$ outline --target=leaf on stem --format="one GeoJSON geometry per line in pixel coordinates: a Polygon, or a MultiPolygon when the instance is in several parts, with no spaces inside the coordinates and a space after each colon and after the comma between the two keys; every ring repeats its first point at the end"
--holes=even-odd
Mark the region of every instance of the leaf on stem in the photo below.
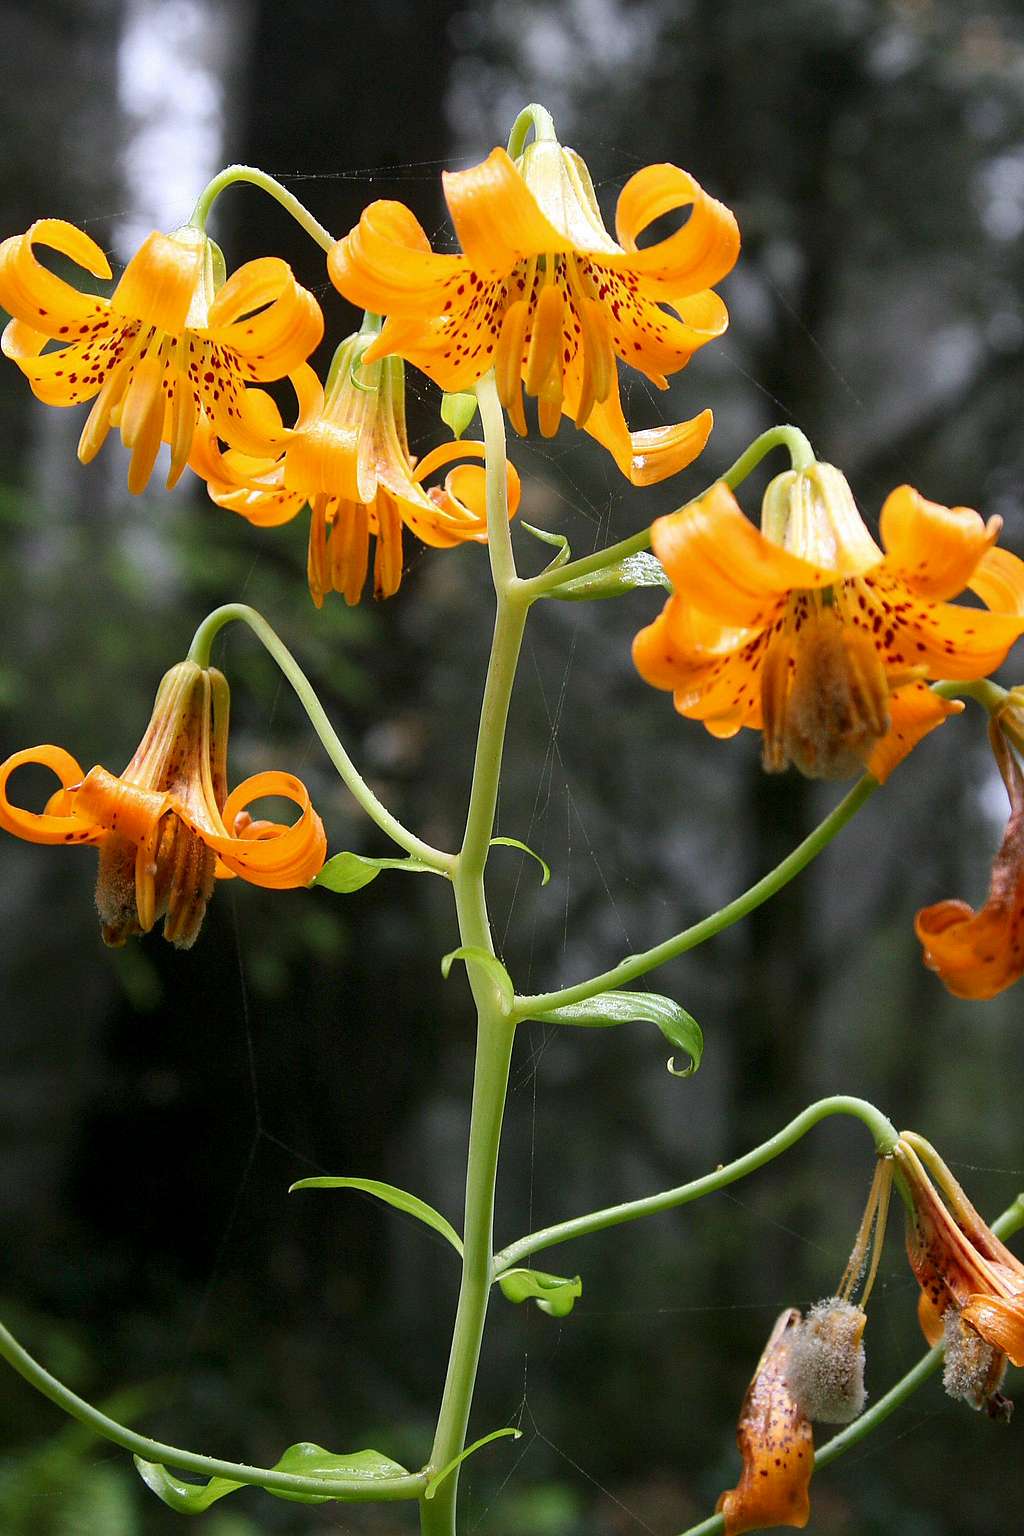
{"type": "Polygon", "coordinates": [[[352,1189],[372,1195],[383,1202],[416,1218],[443,1236],[461,1256],[463,1249],[462,1241],[451,1223],[427,1203],[403,1189],[381,1181],[354,1177],[315,1176],[298,1180],[290,1186],[289,1193],[305,1189],[352,1189]]]}
{"type": "Polygon", "coordinates": [[[383,869],[391,869],[414,873],[441,874],[431,865],[411,857],[397,858],[371,858],[351,852],[343,852],[334,856],[326,862],[312,883],[338,893],[350,894],[371,883],[383,869]]]}
{"type": "Polygon", "coordinates": [[[432,1500],[440,1484],[467,1458],[487,1445],[500,1438],[511,1437],[518,1440],[522,1435],[522,1430],[510,1426],[492,1432],[474,1442],[450,1461],[435,1475],[429,1479],[423,1496],[428,1501],[432,1500]]]}
{"type": "Polygon", "coordinates": [[[542,872],[541,883],[542,887],[549,882],[551,873],[550,867],[545,860],[521,840],[512,837],[498,836],[490,839],[490,846],[507,846],[517,849],[533,858],[540,865],[542,872]]]}
{"type": "Polygon", "coordinates": [[[512,1268],[499,1275],[498,1284],[506,1299],[516,1304],[533,1299],[541,1310],[554,1317],[565,1317],[571,1312],[577,1299],[582,1295],[582,1281],[580,1276],[566,1278],[527,1268],[512,1268]]]}
{"type": "Polygon", "coordinates": [[[557,548],[558,552],[544,569],[548,571],[556,570],[569,561],[571,554],[568,538],[564,535],[541,529],[520,520],[520,526],[537,539],[557,548]]]}
{"type": "Polygon", "coordinates": [[[633,991],[607,991],[587,1000],[527,1015],[542,1022],[587,1027],[607,1027],[625,1023],[642,1021],[656,1024],[670,1044],[688,1055],[691,1064],[684,1069],[676,1069],[673,1058],[669,1058],[668,1069],[674,1076],[685,1077],[692,1075],[699,1068],[703,1052],[703,1033],[697,1021],[685,1010],[672,1000],[659,994],[633,991]]]}
{"type": "MultiPolygon", "coordinates": [[[[333,1454],[310,1442],[302,1442],[289,1447],[271,1470],[309,1478],[334,1478],[364,1482],[370,1484],[408,1475],[406,1469],[374,1449],[344,1454],[333,1454]]],[[[200,1514],[221,1498],[245,1486],[253,1486],[222,1477],[214,1477],[206,1483],[194,1484],[181,1481],[160,1464],[135,1456],[134,1461],[140,1476],[153,1493],[172,1509],[184,1514],[200,1514]]],[[[289,1501],[314,1504],[321,1504],[347,1497],[345,1492],[322,1494],[265,1488],[265,1492],[289,1501]]]]}
{"type": "Polygon", "coordinates": [[[452,965],[457,960],[477,964],[487,972],[497,987],[506,1011],[510,1011],[514,1002],[514,987],[507,971],[502,963],[491,953],[479,946],[467,945],[458,948],[444,955],[441,961],[441,971],[444,979],[448,979],[452,965]]]}
{"type": "Polygon", "coordinates": [[[584,601],[617,597],[639,588],[656,587],[672,592],[672,585],[660,561],[652,553],[640,551],[600,570],[576,577],[547,592],[546,596],[571,601],[584,601]]]}

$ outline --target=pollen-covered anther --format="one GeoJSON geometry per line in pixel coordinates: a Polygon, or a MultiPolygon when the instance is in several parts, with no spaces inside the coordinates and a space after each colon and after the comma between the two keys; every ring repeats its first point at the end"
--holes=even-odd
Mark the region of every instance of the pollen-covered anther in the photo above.
{"type": "Polygon", "coordinates": [[[862,1412],[866,1398],[864,1383],[865,1356],[862,1339],[866,1318],[862,1309],[835,1295],[816,1303],[801,1324],[792,1330],[786,1366],[787,1384],[803,1415],[812,1422],[843,1424],[851,1422],[862,1412]]]}
{"type": "Polygon", "coordinates": [[[958,1306],[950,1305],[943,1314],[943,1332],[945,1349],[943,1387],[951,1398],[964,1400],[977,1411],[984,1410],[990,1418],[1007,1421],[1012,1417],[1013,1403],[1000,1390],[1007,1364],[1006,1357],[978,1334],[964,1318],[958,1306]]]}
{"type": "Polygon", "coordinates": [[[863,769],[872,750],[890,728],[889,689],[882,660],[870,637],[855,627],[844,625],[833,607],[808,600],[787,627],[791,631],[772,643],[765,661],[762,682],[762,707],[764,738],[764,765],[767,771],[781,772],[790,762],[809,778],[842,779],[863,769]]]}

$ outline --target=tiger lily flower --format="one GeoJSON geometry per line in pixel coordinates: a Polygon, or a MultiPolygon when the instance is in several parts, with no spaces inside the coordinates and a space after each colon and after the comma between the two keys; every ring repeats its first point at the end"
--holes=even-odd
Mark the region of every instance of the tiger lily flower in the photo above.
{"type": "Polygon", "coordinates": [[[715,1509],[723,1515],[725,1536],[781,1525],[803,1529],[810,1518],[809,1486],[814,1464],[813,1432],[811,1424],[787,1383],[787,1368],[792,1345],[802,1323],[800,1311],[790,1308],[779,1316],[742,1403],[736,1439],[744,1463],[738,1487],[721,1495],[715,1509]]]}
{"type": "Polygon", "coordinates": [[[929,502],[908,485],[891,492],[880,514],[881,549],[867,531],[844,477],[831,465],[817,464],[779,476],[766,492],[761,532],[752,527],[725,483],[652,526],[652,545],[673,583],[674,593],[658,618],[635,637],[633,661],[648,684],[673,692],[676,709],[718,737],[730,737],[745,726],[763,731],[763,762],[769,772],[792,764],[809,777],[842,778],[866,769],[881,782],[924,735],[963,706],[932,693],[930,679],[980,679],[999,666],[1024,628],[1024,562],[994,546],[1002,520],[929,502]],[[983,600],[988,612],[947,602],[967,586],[983,600]]]}
{"type": "Polygon", "coordinates": [[[942,1159],[924,1138],[912,1132],[903,1132],[895,1148],[895,1176],[907,1208],[907,1253],[920,1288],[919,1317],[926,1339],[933,1345],[945,1337],[947,1354],[946,1390],[997,1417],[1008,1417],[1011,1406],[999,1391],[1007,1361],[1024,1366],[1024,1265],[985,1224],[942,1159]]]}
{"type": "Polygon", "coordinates": [[[222,673],[186,660],[169,669],[160,683],[147,732],[120,777],[97,765],[86,774],[75,759],[60,747],[45,745],[17,752],[0,767],[0,827],[26,841],[51,845],[86,844],[98,847],[100,861],[96,897],[104,943],[121,947],[132,934],[148,932],[162,916],[164,937],[180,949],[190,948],[197,936],[217,877],[240,876],[253,884],[279,889],[307,885],[323,864],[327,847],[323,827],[301,782],[289,773],[263,772],[249,778],[228,795],[226,770],[229,691],[222,673]],[[28,762],[49,767],[61,783],[41,814],[10,804],[7,788],[11,773],[28,762]],[[298,820],[288,827],[251,819],[246,806],[268,795],[288,798],[301,808],[298,820]]]}
{"type": "Polygon", "coordinates": [[[688,465],[703,449],[713,424],[710,409],[685,422],[630,434],[623,417],[617,377],[616,356],[662,389],[698,348],[725,331],[728,311],[712,287],[731,270],[739,253],[736,218],[683,170],[668,164],[649,166],[630,177],[618,200],[615,241],[604,227],[588,168],[579,156],[550,137],[530,143],[515,162],[499,147],[476,167],[443,176],[444,191],[463,254],[436,254],[412,212],[398,201],[375,201],[363,212],[359,224],[329,251],[328,268],[336,287],[355,304],[390,317],[366,355],[367,362],[394,353],[406,358],[448,392],[465,391],[493,367],[500,398],[519,434],[527,432],[521,390],[537,398],[540,431],[553,437],[564,412],[609,450],[621,471],[636,485],[652,485],[688,465]],[[637,239],[645,228],[668,212],[691,209],[686,225],[657,243],[638,250],[637,239]]]}
{"type": "Polygon", "coordinates": [[[925,964],[937,973],[952,996],[975,1000],[993,998],[1024,975],[1024,776],[997,715],[990,724],[990,740],[1010,803],[1010,814],[1003,840],[993,862],[988,899],[977,912],[964,900],[946,899],[918,911],[914,929],[923,947],[925,964]]]}
{"type": "Polygon", "coordinates": [[[198,421],[205,420],[223,439],[248,452],[266,450],[267,439],[245,388],[247,382],[278,380],[304,361],[321,340],[324,320],[314,297],[297,283],[285,261],[268,256],[245,264],[225,283],[223,255],[201,230],[187,225],[172,234],[151,232],[127,266],[109,299],[80,291],[39,264],[34,247],[42,244],[68,257],[97,278],[112,277],[106,255],[90,237],[62,219],[42,219],[0,244],[0,303],[13,317],[0,340],[3,352],[24,372],[36,397],[48,404],[66,407],[94,400],[77,448],[80,462],[91,463],[114,425],[131,454],[127,488],[137,494],[148,484],[162,440],[172,448],[167,488],[174,486],[187,462],[198,421]]]}
{"type": "MultiPolygon", "coordinates": [[[[392,596],[402,577],[402,528],[407,525],[425,544],[447,549],[464,542],[487,542],[485,471],[478,465],[462,465],[450,472],[443,488],[424,488],[423,480],[454,457],[484,457],[483,443],[458,441],[442,444],[417,464],[409,450],[404,411],[404,364],[394,357],[363,367],[367,336],[358,332],[339,346],[325,392],[312,369],[304,366],[291,375],[299,404],[295,428],[278,430],[283,447],[259,458],[233,450],[221,452],[211,429],[201,433],[190,464],[207,482],[211,499],[261,526],[274,526],[293,519],[308,502],[311,510],[308,575],[311,596],[319,608],[327,591],[340,591],[350,605],[359,601],[368,574],[370,537],[375,537],[374,590],[377,597],[392,596]]],[[[509,516],[519,507],[519,478],[508,465],[509,516]]],[[[266,398],[267,415],[277,408],[266,398]]]]}

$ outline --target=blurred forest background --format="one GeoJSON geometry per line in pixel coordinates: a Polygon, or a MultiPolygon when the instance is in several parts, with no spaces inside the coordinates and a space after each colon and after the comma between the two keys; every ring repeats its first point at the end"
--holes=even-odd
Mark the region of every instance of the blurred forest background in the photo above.
{"type": "MultiPolygon", "coordinates": [[[[481,159],[528,100],[541,99],[590,165],[609,216],[622,181],[642,163],[674,159],[738,212],[745,252],[723,287],[732,326],[657,398],[637,381],[623,391],[634,427],[714,407],[718,426],[702,462],[654,492],[633,491],[582,435],[513,450],[529,485],[523,516],[569,536],[577,554],[632,531],[702,487],[764,427],[789,419],[847,473],[870,521],[894,484],[1005,517],[1008,544],[1023,554],[1024,17],[1018,0],[502,0],[318,4],[311,0],[6,0],[0,66],[4,234],[49,214],[76,221],[124,263],[147,230],[184,222],[206,178],[234,158],[278,174],[340,235],[371,197],[400,196],[447,242],[438,171],[481,159]]],[[[110,953],[98,941],[91,856],[6,841],[1,849],[0,1291],[13,1329],[59,1376],[164,1440],[267,1465],[299,1438],[342,1450],[371,1445],[416,1466],[428,1451],[457,1288],[450,1252],[428,1232],[354,1195],[285,1194],[290,1181],[316,1171],[373,1176],[412,1188],[457,1222],[472,1064],[465,977],[441,983],[436,959],[454,940],[442,882],[382,878],[354,897],[222,887],[195,950],[182,957],[156,937],[110,953]]],[[[643,1028],[559,1034],[530,1025],[517,1046],[501,1172],[498,1242],[553,1219],[681,1182],[745,1150],[826,1092],[861,1093],[937,1142],[986,1214],[1008,1206],[1024,1180],[1020,989],[984,1006],[950,1000],[921,964],[911,914],[940,896],[982,897],[1006,812],[977,711],[931,737],[806,876],[751,919],[652,979],[703,1022],[706,1064],[692,1082],[667,1076],[661,1040],[643,1028]]],[[[44,410],[9,364],[0,369],[1,753],[49,739],[117,771],[138,742],[158,680],[210,606],[241,597],[263,611],[299,655],[363,770],[406,822],[446,847],[458,840],[491,604],[482,551],[428,552],[408,538],[405,583],[388,605],[312,607],[304,585],[305,521],[262,533],[210,505],[199,483],[129,499],[119,443],[86,470],[73,457],[83,412],[44,410]]],[[[733,1194],[546,1254],[540,1263],[584,1278],[583,1300],[563,1323],[494,1298],[472,1432],[521,1422],[524,1438],[488,1449],[464,1471],[465,1530],[488,1536],[676,1536],[735,1482],[737,1406],[777,1311],[831,1291],[847,1256],[872,1168],[863,1128],[831,1122],[733,1194]]],[[[761,776],[756,739],[715,744],[633,675],[628,640],[659,604],[640,593],[615,604],[545,606],[534,615],[517,691],[498,831],[528,840],[554,868],[546,890],[512,850],[493,857],[495,935],[522,990],[576,980],[717,907],[769,868],[836,802],[836,788],[761,776]]],[[[996,1426],[947,1400],[934,1382],[814,1486],[814,1531],[995,1536],[1024,1493],[1023,1425],[996,1426]]],[[[181,1523],[138,1484],[127,1457],[87,1438],[8,1371],[0,1372],[0,1525],[6,1536],[161,1536],[181,1523]]],[[[236,628],[217,647],[233,687],[232,781],[268,765],[301,772],[326,820],[333,850],[386,851],[331,774],[299,708],[251,637],[236,628]]],[[[277,251],[320,296],[335,340],[354,326],[313,245],[259,192],[227,194],[212,223],[229,263],[277,251]]],[[[413,1509],[301,1508],[246,1490],[202,1517],[209,1536],[412,1530],[413,1509]]],[[[922,1351],[897,1216],[868,1324],[869,1389],[877,1397],[922,1351]]],[[[437,397],[414,383],[413,446],[435,440],[437,397]]],[[[545,554],[519,533],[522,568],[538,569],[545,554]]]]}

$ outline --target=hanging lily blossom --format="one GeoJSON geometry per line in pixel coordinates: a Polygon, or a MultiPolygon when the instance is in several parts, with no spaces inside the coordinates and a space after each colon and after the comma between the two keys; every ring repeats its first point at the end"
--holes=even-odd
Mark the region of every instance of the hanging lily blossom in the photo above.
{"type": "Polygon", "coordinates": [[[773,1526],[805,1527],[810,1517],[809,1485],[815,1463],[812,1425],[794,1396],[787,1379],[791,1348],[802,1322],[799,1310],[790,1308],[779,1316],[742,1403],[736,1439],[744,1463],[738,1487],[722,1494],[715,1507],[724,1517],[725,1536],[735,1536],[773,1526]]]}
{"type": "Polygon", "coordinates": [[[937,696],[926,684],[933,679],[980,679],[998,667],[1024,629],[1024,562],[994,546],[1002,520],[929,502],[907,485],[892,492],[882,508],[880,549],[862,521],[844,476],[827,464],[779,476],[766,493],[761,532],[749,523],[726,484],[652,525],[652,545],[673,583],[674,593],[657,619],[636,636],[634,662],[648,684],[673,692],[677,712],[701,721],[712,735],[729,738],[745,726],[762,730],[764,767],[777,772],[791,763],[809,777],[843,778],[867,769],[881,782],[924,735],[963,705],[937,696]],[[958,606],[948,601],[967,587],[981,598],[987,610],[958,606]]]}
{"type": "Polygon", "coordinates": [[[922,945],[925,964],[937,973],[948,991],[956,997],[975,1000],[992,998],[1019,980],[1024,971],[1024,775],[997,717],[990,724],[990,741],[1009,798],[1010,814],[1002,842],[993,862],[988,898],[977,912],[964,900],[946,899],[918,911],[914,929],[922,945]]]}
{"type": "Polygon", "coordinates": [[[500,398],[519,434],[527,432],[521,390],[537,398],[541,434],[554,436],[563,412],[610,450],[620,470],[636,485],[652,485],[686,466],[702,451],[713,424],[710,409],[689,421],[630,434],[622,414],[616,357],[660,387],[702,346],[725,331],[728,311],[713,288],[732,268],[740,251],[736,219],[686,172],[670,164],[648,166],[631,176],[618,199],[615,241],[604,226],[588,169],[579,155],[550,138],[532,141],[516,162],[500,147],[473,169],[443,175],[444,191],[463,254],[435,254],[422,227],[404,204],[388,200],[371,203],[355,228],[328,253],[332,280],[351,302],[389,317],[367,361],[396,352],[449,392],[465,390],[493,368],[500,398]],[[637,239],[656,219],[688,208],[687,223],[665,239],[639,250],[637,239]]]}
{"type": "Polygon", "coordinates": [[[36,396],[46,403],[64,407],[95,400],[78,443],[80,461],[90,463],[115,425],[131,455],[127,487],[135,494],[148,484],[162,441],[172,448],[167,487],[175,485],[188,459],[197,425],[204,420],[224,440],[248,452],[267,451],[268,439],[245,384],[281,378],[304,362],[323,336],[323,318],[314,297],[296,282],[286,262],[269,256],[245,264],[225,283],[223,255],[201,230],[188,225],[169,235],[153,231],[133,256],[109,299],[80,291],[42,266],[33,250],[38,243],[64,254],[97,278],[112,277],[107,257],[91,238],[64,220],[43,219],[0,245],[0,304],[14,316],[2,334],[2,350],[25,373],[36,396]]]}
{"type": "MultiPolygon", "coordinates": [[[[275,526],[293,519],[308,503],[311,514],[308,565],[309,590],[318,608],[329,591],[341,592],[350,605],[359,602],[368,574],[370,539],[376,542],[373,570],[375,596],[388,597],[398,590],[403,570],[403,525],[432,547],[451,548],[466,542],[487,542],[485,473],[481,465],[461,465],[450,472],[443,487],[426,488],[422,482],[451,459],[485,456],[482,442],[446,441],[417,464],[408,447],[404,402],[404,365],[395,357],[364,365],[367,336],[360,332],[339,346],[325,392],[311,368],[302,367],[291,376],[298,400],[298,418],[293,429],[274,428],[282,447],[264,457],[220,449],[212,429],[201,433],[190,463],[205,480],[213,500],[260,526],[275,526]]],[[[514,516],[519,502],[519,477],[508,465],[508,510],[514,516]]],[[[264,396],[268,419],[277,408],[264,396]]]]}
{"type": "Polygon", "coordinates": [[[922,1136],[904,1131],[894,1151],[896,1174],[907,1208],[907,1253],[920,1288],[919,1317],[924,1334],[931,1345],[945,1339],[947,1350],[945,1383],[947,1391],[996,1418],[1008,1418],[1013,1405],[999,1391],[1007,1361],[1024,1366],[1024,1265],[986,1225],[934,1148],[922,1136]]]}
{"type": "Polygon", "coordinates": [[[104,943],[120,947],[131,935],[148,932],[162,916],[164,937],[179,948],[190,948],[197,936],[217,877],[240,876],[253,884],[279,889],[307,885],[322,866],[327,848],[323,827],[300,780],[284,772],[262,772],[227,793],[228,684],[221,673],[186,660],[171,668],[160,683],[149,726],[134,756],[120,777],[97,765],[87,773],[64,749],[49,744],[17,752],[0,767],[0,827],[27,841],[52,845],[87,844],[98,847],[100,863],[96,897],[104,943]],[[11,805],[6,788],[16,768],[31,763],[48,767],[61,783],[40,814],[11,805]],[[291,827],[252,819],[246,807],[253,801],[273,796],[288,798],[300,808],[300,817],[291,827]]]}

